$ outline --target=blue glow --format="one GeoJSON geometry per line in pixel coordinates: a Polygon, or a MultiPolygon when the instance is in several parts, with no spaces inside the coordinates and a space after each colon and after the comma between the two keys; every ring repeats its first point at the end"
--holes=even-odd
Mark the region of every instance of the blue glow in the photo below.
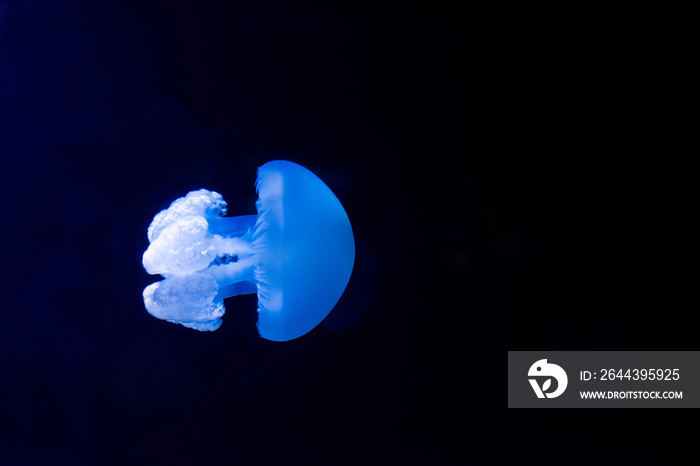
{"type": "Polygon", "coordinates": [[[146,309],[155,317],[202,331],[214,331],[221,325],[224,312],[223,298],[241,294],[258,293],[258,331],[264,339],[279,341],[290,340],[306,334],[323,320],[333,308],[347,286],[354,265],[355,247],[352,229],[345,210],[328,186],[308,169],[289,161],[277,160],[265,164],[259,168],[256,182],[258,214],[226,218],[226,203],[220,194],[203,189],[189,193],[156,215],[148,229],[149,246],[143,256],[143,266],[149,274],[161,274],[165,279],[150,285],[143,292],[146,309]]]}

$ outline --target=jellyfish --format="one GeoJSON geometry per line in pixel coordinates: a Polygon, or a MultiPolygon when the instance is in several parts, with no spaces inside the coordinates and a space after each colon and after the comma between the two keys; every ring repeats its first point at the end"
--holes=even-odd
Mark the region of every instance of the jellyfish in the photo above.
{"type": "Polygon", "coordinates": [[[257,215],[226,217],[226,203],[219,193],[203,189],[190,192],[156,215],[148,228],[147,235],[150,244],[143,255],[143,266],[149,274],[160,274],[164,279],[148,285],[143,292],[144,303],[148,312],[155,317],[200,331],[214,331],[220,327],[225,310],[223,299],[237,295],[257,293],[257,328],[261,337],[275,341],[287,341],[304,335],[321,322],[335,306],[347,285],[353,269],[355,254],[354,236],[348,216],[340,202],[328,186],[308,169],[290,161],[274,160],[259,167],[255,184],[258,197],[256,204],[257,215]]]}

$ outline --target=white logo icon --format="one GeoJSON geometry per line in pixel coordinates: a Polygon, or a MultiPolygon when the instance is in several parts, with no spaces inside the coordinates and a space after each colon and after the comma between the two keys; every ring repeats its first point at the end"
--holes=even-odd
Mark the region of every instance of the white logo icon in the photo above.
{"type": "Polygon", "coordinates": [[[539,377],[541,378],[548,377],[544,382],[540,388],[537,379],[529,378],[529,381],[535,392],[538,398],[555,398],[561,395],[566,389],[568,382],[568,378],[565,371],[559,366],[551,363],[547,363],[547,359],[542,359],[535,362],[530,368],[528,372],[528,377],[539,377]],[[547,392],[551,385],[552,378],[556,379],[557,385],[555,390],[551,392],[547,392]]]}

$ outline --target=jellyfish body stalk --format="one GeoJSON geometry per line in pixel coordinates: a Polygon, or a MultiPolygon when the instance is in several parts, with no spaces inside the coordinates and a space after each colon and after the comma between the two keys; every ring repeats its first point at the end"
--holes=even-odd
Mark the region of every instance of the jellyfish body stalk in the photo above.
{"type": "MultiPolygon", "coordinates": [[[[215,299],[222,299],[242,294],[249,294],[257,291],[254,281],[254,275],[255,261],[252,250],[251,243],[253,233],[252,226],[243,234],[239,236],[238,222],[241,217],[231,217],[232,222],[223,222],[219,225],[231,225],[236,227],[229,236],[221,229],[214,238],[213,243],[217,252],[217,259],[211,263],[206,272],[214,278],[218,285],[218,291],[215,299]]],[[[254,221],[256,216],[251,216],[243,216],[247,219],[253,217],[254,221]]],[[[224,219],[229,220],[229,218],[219,218],[224,219]]]]}
{"type": "Polygon", "coordinates": [[[233,238],[242,236],[253,229],[258,216],[254,214],[252,215],[247,215],[228,217],[214,216],[207,219],[209,232],[213,235],[220,235],[226,238],[233,238]]]}

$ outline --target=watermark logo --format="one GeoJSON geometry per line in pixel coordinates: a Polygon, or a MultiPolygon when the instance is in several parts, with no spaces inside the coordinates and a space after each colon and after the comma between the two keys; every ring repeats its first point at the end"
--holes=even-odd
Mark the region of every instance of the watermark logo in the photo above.
{"type": "Polygon", "coordinates": [[[568,382],[568,378],[566,373],[560,366],[551,363],[547,363],[547,359],[542,359],[535,362],[530,368],[528,372],[528,377],[536,377],[528,379],[538,398],[555,398],[561,395],[566,389],[568,382]],[[552,387],[552,382],[553,378],[556,382],[556,387],[553,391],[548,392],[552,387]],[[539,380],[544,381],[540,387],[539,380]]]}

